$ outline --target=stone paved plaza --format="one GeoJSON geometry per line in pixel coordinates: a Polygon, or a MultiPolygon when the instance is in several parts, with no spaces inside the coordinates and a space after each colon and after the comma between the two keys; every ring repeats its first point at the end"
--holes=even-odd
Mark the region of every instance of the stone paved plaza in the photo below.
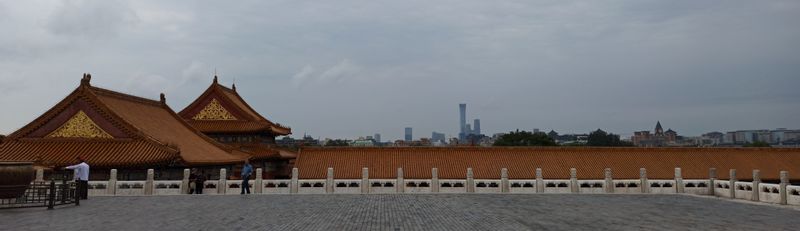
{"type": "Polygon", "coordinates": [[[632,230],[796,230],[800,225],[800,210],[794,208],[736,202],[720,199],[681,195],[576,195],[568,194],[552,195],[444,194],[432,195],[387,194],[383,195],[216,195],[199,195],[132,197],[94,197],[82,202],[80,207],[62,206],[50,211],[43,208],[0,210],[0,230],[632,230]]]}

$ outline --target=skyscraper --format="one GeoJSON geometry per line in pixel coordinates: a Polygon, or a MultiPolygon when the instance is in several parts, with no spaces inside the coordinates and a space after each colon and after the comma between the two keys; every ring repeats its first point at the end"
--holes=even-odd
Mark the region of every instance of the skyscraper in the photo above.
{"type": "Polygon", "coordinates": [[[410,127],[406,127],[405,130],[405,141],[409,142],[413,140],[412,132],[412,128],[410,127]]]}
{"type": "Polygon", "coordinates": [[[375,133],[374,138],[374,140],[378,143],[382,142],[381,141],[381,135],[379,133],[375,133]]]}
{"type": "Polygon", "coordinates": [[[436,142],[434,141],[438,141],[444,143],[446,140],[445,135],[444,133],[440,133],[433,131],[431,137],[431,141],[436,142]]]}
{"type": "Polygon", "coordinates": [[[480,119],[474,119],[473,126],[473,134],[477,135],[481,135],[480,119]]]}
{"type": "Polygon", "coordinates": [[[464,103],[460,104],[459,103],[460,115],[460,125],[459,140],[463,140],[465,139],[468,132],[466,128],[466,104],[462,104],[464,103]]]}

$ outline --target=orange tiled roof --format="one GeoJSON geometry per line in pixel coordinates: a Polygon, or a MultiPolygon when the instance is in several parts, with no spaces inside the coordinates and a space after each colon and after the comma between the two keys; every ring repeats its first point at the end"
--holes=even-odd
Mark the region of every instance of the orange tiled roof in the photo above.
{"type": "Polygon", "coordinates": [[[291,128],[274,123],[264,117],[247,104],[240,95],[236,92],[235,87],[232,89],[220,85],[217,81],[216,75],[211,86],[193,102],[178,114],[199,130],[206,133],[241,132],[268,132],[279,135],[286,135],[291,134],[291,128]],[[235,119],[227,120],[196,120],[193,118],[196,114],[204,109],[212,100],[217,100],[225,110],[232,114],[235,119]]]}
{"type": "Polygon", "coordinates": [[[251,159],[257,160],[260,159],[295,159],[297,156],[297,154],[293,152],[275,146],[258,143],[235,143],[231,144],[227,144],[233,147],[240,151],[250,154],[251,159]]]}
{"type": "Polygon", "coordinates": [[[188,123],[197,129],[205,133],[224,133],[228,132],[241,133],[257,132],[266,131],[271,131],[271,126],[267,123],[252,121],[217,121],[187,120],[188,123]]]}
{"type": "Polygon", "coordinates": [[[62,166],[74,164],[76,155],[81,154],[94,167],[151,167],[161,165],[169,165],[179,157],[177,150],[168,150],[163,147],[149,142],[137,140],[123,140],[101,141],[81,139],[67,140],[22,139],[15,142],[10,142],[0,148],[0,160],[27,161],[35,162],[41,166],[62,166]]]}
{"type": "Polygon", "coordinates": [[[163,165],[178,163],[193,165],[227,164],[243,161],[248,155],[221,144],[207,137],[192,127],[170,109],[164,101],[156,101],[90,86],[90,76],[85,76],[80,86],[63,100],[32,122],[9,136],[0,150],[0,160],[29,160],[36,161],[43,165],[61,166],[73,163],[75,156],[82,155],[91,165],[99,167],[121,167],[163,165]],[[49,137],[57,129],[63,128],[68,120],[79,112],[83,112],[93,126],[107,134],[109,138],[49,137]]]}
{"type": "Polygon", "coordinates": [[[303,179],[325,179],[327,167],[333,167],[337,179],[361,179],[361,168],[368,167],[371,178],[395,178],[397,169],[401,166],[404,170],[404,177],[411,179],[429,179],[431,175],[431,168],[438,168],[440,179],[462,179],[466,177],[466,169],[472,166],[475,179],[500,179],[500,168],[507,168],[511,179],[535,179],[535,168],[542,168],[544,178],[563,179],[569,178],[569,168],[577,168],[578,178],[589,179],[603,179],[605,168],[612,168],[614,178],[639,179],[639,168],[646,168],[649,178],[669,179],[674,178],[674,168],[681,167],[684,179],[701,178],[708,178],[709,168],[717,168],[719,179],[728,179],[728,169],[737,169],[739,179],[751,179],[753,169],[760,169],[762,180],[779,180],[779,171],[788,170],[793,179],[800,179],[800,149],[766,148],[597,148],[563,147],[550,148],[538,147],[494,147],[490,148],[470,147],[405,147],[401,148],[305,148],[301,150],[295,164],[303,179]]]}

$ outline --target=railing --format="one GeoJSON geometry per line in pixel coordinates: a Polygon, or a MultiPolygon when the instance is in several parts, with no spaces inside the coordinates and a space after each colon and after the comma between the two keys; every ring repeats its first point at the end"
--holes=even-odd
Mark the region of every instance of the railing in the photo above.
{"type": "Polygon", "coordinates": [[[800,186],[796,186],[792,185],[787,187],[787,203],[791,205],[800,205],[800,186]]]}
{"type": "Polygon", "coordinates": [[[299,180],[298,183],[299,185],[299,189],[298,193],[305,194],[320,194],[325,193],[325,181],[324,179],[322,180],[299,180]]]}
{"type": "Polygon", "coordinates": [[[444,193],[466,193],[466,180],[460,179],[441,179],[443,180],[439,180],[439,192],[444,193]]]}
{"type": "Polygon", "coordinates": [[[397,183],[395,179],[369,179],[369,193],[384,194],[392,193],[396,193],[397,191],[397,187],[396,183],[397,183]]]}
{"type": "MultiPolygon", "coordinates": [[[[716,179],[716,170],[711,168],[708,179],[682,179],[680,168],[675,168],[675,179],[647,179],[646,169],[640,169],[640,179],[612,179],[610,169],[606,169],[606,177],[602,179],[577,179],[576,169],[571,169],[571,179],[542,179],[541,169],[537,169],[536,179],[508,179],[507,169],[501,169],[501,179],[473,179],[471,169],[467,169],[466,179],[438,179],[438,169],[432,169],[432,179],[406,179],[402,177],[402,169],[398,169],[397,179],[370,179],[367,168],[362,169],[362,179],[333,179],[333,169],[329,169],[327,179],[299,179],[299,170],[295,168],[292,172],[292,179],[279,180],[259,179],[262,169],[256,169],[256,179],[250,181],[251,192],[255,194],[355,194],[410,193],[533,193],[638,194],[685,194],[706,195],[779,204],[800,205],[800,186],[789,185],[787,172],[781,171],[781,184],[760,182],[760,173],[755,169],[752,182],[736,181],[735,170],[731,170],[732,179],[724,180],[716,179]]],[[[148,170],[147,181],[116,181],[116,170],[113,170],[109,181],[89,181],[89,194],[93,196],[112,196],[175,195],[188,193],[189,170],[185,170],[183,181],[173,181],[153,180],[153,170],[148,170]]],[[[220,180],[207,180],[202,185],[204,194],[238,194],[241,190],[241,180],[226,180],[225,168],[220,170],[220,180]]],[[[31,185],[35,189],[43,186],[31,185]]]]}
{"type": "Polygon", "coordinates": [[[337,193],[346,194],[354,194],[361,193],[361,179],[337,179],[333,181],[334,183],[333,188],[333,192],[337,193]]]}
{"type": "Polygon", "coordinates": [[[37,181],[33,182],[23,195],[17,198],[7,199],[0,199],[0,209],[2,209],[36,207],[47,207],[48,209],[52,209],[56,206],[72,204],[79,205],[80,200],[76,188],[76,183],[63,180],[57,185],[54,179],[48,182],[44,181],[37,181]]]}
{"type": "Polygon", "coordinates": [[[606,189],[604,180],[578,180],[578,185],[580,194],[581,193],[605,193],[606,189]]]}
{"type": "Polygon", "coordinates": [[[263,180],[263,193],[272,194],[286,194],[290,193],[290,188],[291,180],[263,180]]]}

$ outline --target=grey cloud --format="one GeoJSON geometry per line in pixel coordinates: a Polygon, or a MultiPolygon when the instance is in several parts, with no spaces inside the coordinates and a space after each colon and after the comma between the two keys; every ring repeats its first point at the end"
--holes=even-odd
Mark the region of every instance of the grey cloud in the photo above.
{"type": "Polygon", "coordinates": [[[744,128],[800,127],[796,118],[800,67],[800,28],[800,1],[646,1],[458,1],[342,1],[320,2],[294,1],[193,1],[189,2],[135,1],[93,2],[21,1],[0,3],[0,25],[9,31],[0,41],[12,45],[0,47],[0,83],[25,83],[25,91],[0,87],[0,103],[17,114],[0,113],[0,133],[10,133],[71,91],[83,72],[92,72],[95,84],[155,99],[160,91],[166,91],[171,106],[178,111],[207,87],[217,67],[221,83],[228,85],[235,79],[240,93],[255,107],[270,118],[293,127],[296,133],[325,137],[355,137],[380,132],[388,139],[401,138],[403,127],[413,126],[416,134],[428,135],[432,130],[454,135],[457,130],[457,103],[468,103],[469,117],[480,117],[487,133],[536,128],[554,129],[560,132],[586,132],[599,127],[623,134],[636,130],[650,129],[656,119],[683,134],[693,135],[708,131],[744,128]],[[27,105],[17,105],[5,99],[25,99],[27,105]],[[28,98],[26,92],[46,92],[28,98]]]}
{"type": "Polygon", "coordinates": [[[138,19],[135,13],[126,1],[106,0],[70,0],[63,1],[59,7],[53,11],[47,23],[47,29],[56,34],[62,35],[92,37],[113,37],[121,30],[136,23],[138,19]]]}

